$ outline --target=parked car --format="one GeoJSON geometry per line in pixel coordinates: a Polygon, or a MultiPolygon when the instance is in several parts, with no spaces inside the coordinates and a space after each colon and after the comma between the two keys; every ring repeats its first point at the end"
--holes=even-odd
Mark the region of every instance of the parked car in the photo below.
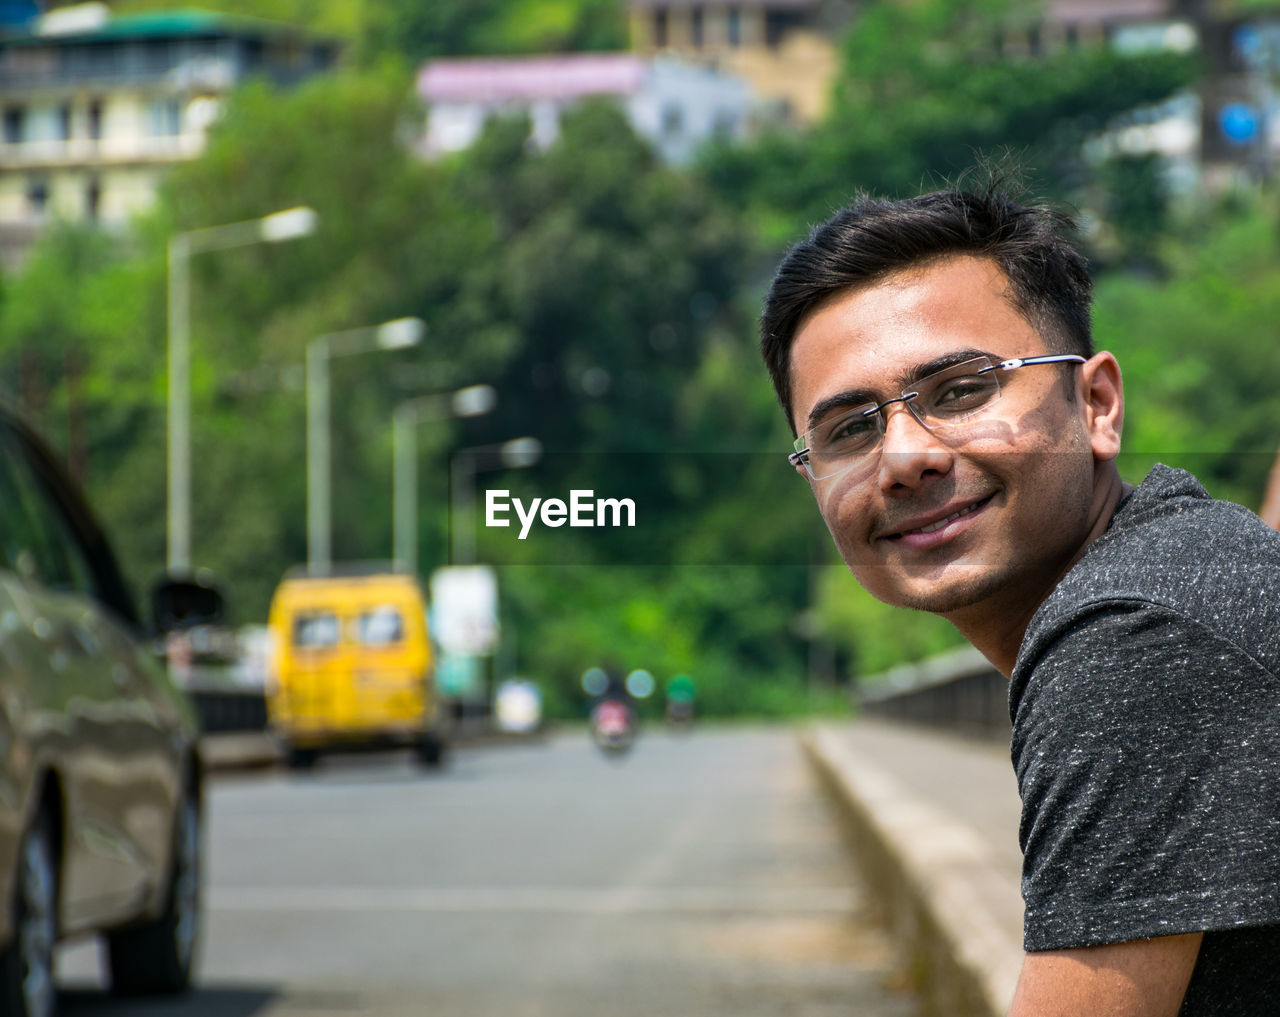
{"type": "Polygon", "coordinates": [[[191,982],[200,904],[201,838],[201,771],[195,717],[185,696],[174,687],[150,646],[165,628],[200,621],[221,611],[217,592],[190,582],[166,582],[153,590],[152,605],[160,624],[145,631],[103,532],[48,448],[14,415],[0,409],[0,1012],[11,1017],[52,1017],[57,1006],[52,967],[56,942],[68,937],[102,934],[112,988],[119,993],[182,992],[191,982]]]}

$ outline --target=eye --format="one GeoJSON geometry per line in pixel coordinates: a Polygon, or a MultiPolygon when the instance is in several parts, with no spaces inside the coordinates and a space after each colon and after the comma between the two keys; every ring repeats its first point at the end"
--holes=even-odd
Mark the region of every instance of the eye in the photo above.
{"type": "Polygon", "coordinates": [[[980,408],[988,402],[998,391],[998,387],[994,380],[978,375],[964,375],[942,381],[932,394],[929,403],[932,409],[948,415],[962,413],[980,408]]]}
{"type": "Polygon", "coordinates": [[[814,430],[815,444],[820,448],[826,450],[850,449],[878,440],[879,427],[877,414],[866,412],[874,407],[864,406],[843,414],[834,420],[814,430]]]}

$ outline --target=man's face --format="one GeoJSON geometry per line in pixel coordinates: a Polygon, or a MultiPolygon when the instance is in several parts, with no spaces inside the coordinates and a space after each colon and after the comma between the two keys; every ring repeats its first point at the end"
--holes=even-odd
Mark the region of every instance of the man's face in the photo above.
{"type": "MultiPolygon", "coordinates": [[[[884,446],[870,467],[811,482],[822,514],[845,561],[864,588],[883,601],[961,619],[969,614],[1038,606],[1087,542],[1095,481],[1094,458],[1079,397],[1068,399],[1062,373],[1081,371],[1077,366],[1028,366],[1001,374],[1001,399],[990,409],[950,430],[927,430],[900,402],[888,406],[884,446]]],[[[791,352],[793,422],[799,434],[811,428],[814,407],[853,391],[871,395],[878,402],[898,397],[942,359],[963,350],[992,356],[993,361],[1050,353],[1040,335],[1009,302],[1007,278],[991,260],[959,256],[894,274],[879,283],[835,295],[808,316],[797,332],[791,352]]]]}

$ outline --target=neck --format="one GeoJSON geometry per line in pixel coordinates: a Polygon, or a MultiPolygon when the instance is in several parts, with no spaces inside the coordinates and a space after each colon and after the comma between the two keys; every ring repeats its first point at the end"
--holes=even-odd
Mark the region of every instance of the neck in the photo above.
{"type": "Polygon", "coordinates": [[[1048,584],[1032,591],[1012,587],[1006,591],[1000,603],[987,602],[946,617],[972,645],[977,648],[1007,679],[1011,674],[1027,628],[1034,614],[1093,542],[1106,531],[1120,501],[1133,487],[1121,480],[1114,462],[1100,464],[1084,538],[1071,556],[1066,559],[1048,584]]]}

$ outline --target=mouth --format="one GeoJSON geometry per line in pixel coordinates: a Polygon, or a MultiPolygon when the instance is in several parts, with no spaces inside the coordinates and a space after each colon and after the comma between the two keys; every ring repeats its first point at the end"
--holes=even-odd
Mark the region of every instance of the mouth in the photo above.
{"type": "Polygon", "coordinates": [[[883,539],[891,541],[905,541],[913,545],[930,546],[961,531],[968,524],[959,521],[967,520],[987,506],[996,495],[992,494],[978,501],[974,502],[943,517],[918,527],[886,534],[883,539]]]}

